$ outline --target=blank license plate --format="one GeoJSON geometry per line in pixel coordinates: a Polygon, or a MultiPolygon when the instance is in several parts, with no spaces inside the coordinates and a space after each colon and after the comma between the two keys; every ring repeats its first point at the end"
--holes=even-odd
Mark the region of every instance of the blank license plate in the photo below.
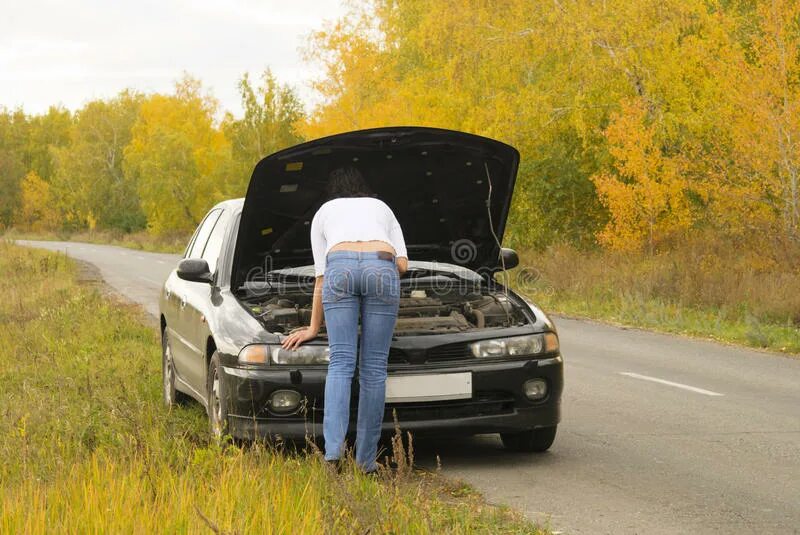
{"type": "Polygon", "coordinates": [[[400,375],[387,377],[386,388],[386,403],[409,402],[416,402],[461,399],[467,399],[472,397],[472,377],[471,372],[458,373],[417,375],[400,375]]]}

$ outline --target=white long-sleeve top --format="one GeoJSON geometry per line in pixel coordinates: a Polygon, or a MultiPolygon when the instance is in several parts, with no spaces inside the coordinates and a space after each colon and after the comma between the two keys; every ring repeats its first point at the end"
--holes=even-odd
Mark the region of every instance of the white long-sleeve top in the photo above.
{"type": "Polygon", "coordinates": [[[381,200],[370,197],[354,197],[352,198],[337,198],[324,203],[315,214],[311,224],[311,242],[316,277],[323,275],[326,267],[326,256],[332,247],[341,242],[354,241],[382,241],[391,245],[394,249],[397,257],[408,257],[401,228],[391,209],[381,200]]]}

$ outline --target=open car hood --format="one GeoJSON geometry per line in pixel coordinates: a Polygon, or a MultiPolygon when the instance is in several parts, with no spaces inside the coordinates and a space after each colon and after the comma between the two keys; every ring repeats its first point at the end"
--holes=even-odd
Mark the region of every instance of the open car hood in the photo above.
{"type": "Polygon", "coordinates": [[[421,127],[390,127],[343,133],[296,145],[266,157],[255,166],[245,198],[234,256],[232,288],[239,288],[248,280],[261,280],[268,270],[313,264],[310,240],[310,223],[317,209],[327,200],[326,187],[329,173],[338,166],[353,165],[359,168],[375,194],[392,208],[402,228],[410,259],[457,264],[478,271],[497,268],[500,248],[519,162],[519,153],[513,147],[491,139],[461,132],[421,127]]]}

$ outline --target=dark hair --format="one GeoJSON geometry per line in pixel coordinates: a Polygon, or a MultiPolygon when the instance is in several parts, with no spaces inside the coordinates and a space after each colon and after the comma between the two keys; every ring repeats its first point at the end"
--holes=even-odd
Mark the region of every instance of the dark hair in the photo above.
{"type": "Polygon", "coordinates": [[[327,189],[329,199],[348,197],[368,197],[373,194],[360,171],[352,165],[335,169],[329,175],[329,179],[327,189]]]}

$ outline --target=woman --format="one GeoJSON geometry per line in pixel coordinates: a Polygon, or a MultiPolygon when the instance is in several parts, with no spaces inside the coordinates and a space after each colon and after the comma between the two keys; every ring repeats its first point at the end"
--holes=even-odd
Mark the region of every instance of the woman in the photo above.
{"type": "Polygon", "coordinates": [[[330,175],[328,188],[330,199],[319,208],[312,221],[311,238],[316,278],[310,327],[289,334],[282,344],[285,349],[293,349],[316,336],[321,324],[323,307],[330,350],[330,358],[325,389],[323,431],[325,442],[325,460],[336,461],[342,457],[345,437],[349,421],[350,391],[356,363],[359,317],[361,321],[361,337],[359,365],[359,399],[356,434],[356,461],[367,473],[376,471],[377,445],[384,413],[388,353],[399,307],[399,277],[407,268],[407,253],[401,229],[391,209],[383,202],[373,197],[360,172],[353,167],[335,169],[330,175]]]}

